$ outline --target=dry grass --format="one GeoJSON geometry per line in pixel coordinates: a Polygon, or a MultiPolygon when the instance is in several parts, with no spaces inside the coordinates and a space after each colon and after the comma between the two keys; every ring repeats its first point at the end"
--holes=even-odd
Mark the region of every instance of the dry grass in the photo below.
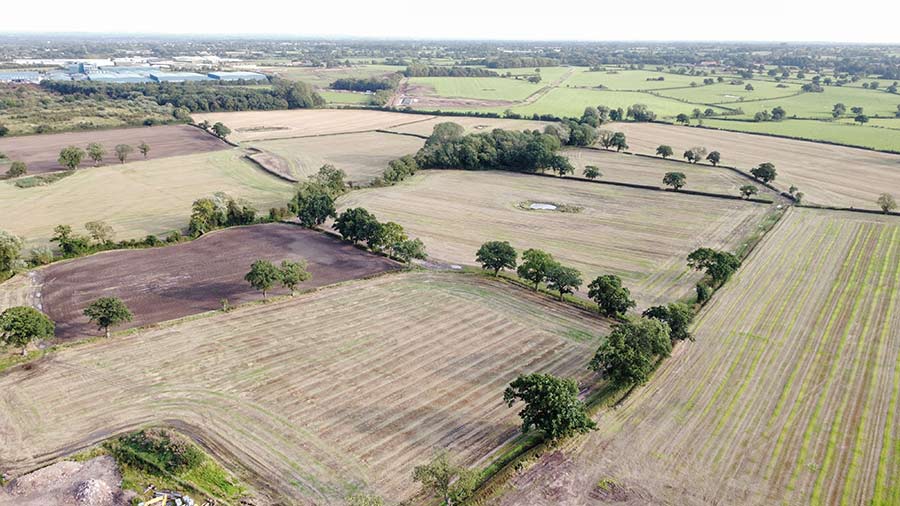
{"type": "Polygon", "coordinates": [[[630,150],[641,153],[653,154],[660,144],[672,145],[677,157],[686,150],[697,145],[720,151],[722,155],[722,163],[748,171],[760,163],[768,161],[776,165],[778,176],[774,184],[783,191],[795,184],[805,195],[805,201],[818,204],[873,209],[877,208],[875,201],[882,192],[889,192],[900,198],[900,156],[852,148],[779,138],[705,129],[645,123],[624,123],[610,125],[604,128],[626,132],[630,150]]]}
{"type": "Polygon", "coordinates": [[[415,137],[373,132],[364,133],[252,142],[252,146],[275,155],[286,161],[291,174],[295,179],[303,179],[317,172],[323,164],[332,164],[346,172],[350,182],[365,184],[382,175],[390,161],[405,155],[415,154],[425,141],[415,137]]]}
{"type": "Polygon", "coordinates": [[[427,136],[431,134],[435,125],[444,122],[452,122],[460,125],[469,133],[488,132],[497,128],[509,130],[542,130],[550,123],[538,121],[490,118],[466,117],[449,117],[445,116],[391,128],[390,131],[423,135],[427,136]]]}
{"type": "Polygon", "coordinates": [[[793,210],[764,241],[738,274],[704,311],[695,327],[696,343],[683,342],[674,357],[665,362],[650,384],[636,391],[620,408],[603,413],[597,421],[602,431],[591,436],[566,465],[546,467],[519,480],[507,504],[550,505],[540,498],[548,484],[569,478],[571,500],[551,504],[585,504],[600,479],[612,480],[628,492],[631,504],[894,504],[900,503],[900,417],[896,416],[900,390],[900,220],[809,210],[793,210]]]}
{"type": "Polygon", "coordinates": [[[582,271],[586,284],[599,274],[614,273],[620,275],[642,307],[667,302],[690,295],[699,276],[687,268],[685,259],[688,253],[699,246],[735,248],[755,225],[767,206],[760,204],[633,189],[504,172],[425,171],[406,182],[392,187],[355,191],[338,200],[340,208],[363,206],[382,220],[400,222],[411,236],[422,238],[432,259],[461,264],[474,264],[475,251],[487,240],[507,240],[520,251],[529,248],[545,249],[561,261],[582,271]],[[525,210],[516,206],[525,201],[554,203],[582,207],[579,213],[525,210]]]}
{"type": "Polygon", "coordinates": [[[468,464],[474,464],[518,432],[517,412],[502,403],[502,388],[518,374],[542,370],[588,380],[586,363],[597,343],[596,336],[609,331],[606,323],[584,312],[517,289],[466,275],[409,273],[350,283],[285,301],[243,308],[229,313],[70,348],[32,365],[0,375],[0,458],[5,472],[17,475],[116,434],[150,423],[168,423],[194,437],[246,480],[259,486],[268,503],[335,504],[356,487],[369,488],[393,500],[409,497],[413,492],[412,468],[430,458],[433,447],[448,447],[468,464]]]}
{"type": "Polygon", "coordinates": [[[18,188],[9,183],[0,183],[0,227],[24,238],[28,246],[47,244],[56,225],[68,224],[83,234],[83,223],[94,220],[104,220],[114,228],[117,239],[135,238],[185,228],[189,220],[191,204],[195,200],[222,191],[235,198],[245,198],[263,212],[274,206],[283,206],[292,196],[292,186],[240,159],[240,150],[227,150],[159,159],[80,170],[73,175],[50,185],[23,189],[18,188]]]}

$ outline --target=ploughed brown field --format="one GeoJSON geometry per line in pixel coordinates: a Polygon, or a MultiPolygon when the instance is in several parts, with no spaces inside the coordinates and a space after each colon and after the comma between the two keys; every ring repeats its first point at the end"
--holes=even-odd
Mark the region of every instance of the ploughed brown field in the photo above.
{"type": "MultiPolygon", "coordinates": [[[[120,144],[130,144],[134,149],[126,161],[142,160],[143,156],[136,148],[141,142],[145,142],[150,146],[149,159],[161,158],[227,149],[230,145],[197,128],[185,125],[168,125],[164,126],[88,131],[54,134],[0,138],[0,152],[6,154],[9,160],[26,162],[29,175],[64,170],[58,161],[60,151],[69,145],[86,149],[90,143],[100,143],[106,150],[102,165],[120,164],[113,149],[120,144]]],[[[86,155],[79,168],[91,167],[95,163],[86,155]]]]}
{"type": "MultiPolygon", "coordinates": [[[[263,297],[243,279],[253,261],[264,258],[280,264],[282,260],[306,259],[312,278],[299,287],[306,289],[376,274],[394,269],[399,265],[388,259],[366,253],[333,237],[284,223],[233,228],[213,233],[191,242],[151,249],[116,251],[54,264],[37,272],[37,286],[44,311],[57,323],[57,338],[70,338],[96,334],[97,330],[82,314],[84,307],[99,297],[112,296],[121,298],[135,315],[129,326],[141,326],[222,308],[222,298],[234,305],[263,297]]],[[[282,287],[274,287],[270,294],[288,294],[282,287]]]]}

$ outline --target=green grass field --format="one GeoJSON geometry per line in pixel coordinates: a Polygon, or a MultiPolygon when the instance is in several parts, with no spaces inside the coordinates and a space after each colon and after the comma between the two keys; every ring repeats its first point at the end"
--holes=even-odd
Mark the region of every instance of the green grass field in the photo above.
{"type": "Polygon", "coordinates": [[[611,90],[644,90],[679,87],[689,87],[692,82],[702,83],[703,77],[642,70],[611,70],[591,71],[586,68],[579,68],[579,72],[570,77],[564,84],[581,87],[595,87],[602,85],[611,90]],[[653,78],[663,77],[664,81],[646,80],[649,78],[653,78]]]}
{"type": "MultiPolygon", "coordinates": [[[[893,129],[874,126],[862,126],[837,122],[806,120],[786,120],[778,122],[753,122],[704,119],[702,124],[711,127],[742,132],[765,133],[807,140],[824,141],[852,146],[863,147],[880,150],[900,152],[900,133],[893,129]]],[[[893,123],[900,128],[899,122],[893,123]]]]}
{"type": "Polygon", "coordinates": [[[368,95],[364,93],[341,92],[325,90],[319,90],[319,94],[330,104],[341,104],[364,105],[369,105],[371,101],[372,95],[368,95]]]}
{"type": "Polygon", "coordinates": [[[727,80],[726,82],[681,89],[661,90],[655,93],[665,96],[696,103],[723,104],[729,107],[741,107],[746,109],[741,102],[748,101],[786,97],[800,92],[800,86],[796,84],[783,84],[781,88],[778,87],[779,83],[764,81],[752,81],[753,90],[749,91],[745,89],[746,84],[730,84],[727,80]]]}
{"type": "Polygon", "coordinates": [[[543,87],[543,83],[534,84],[527,81],[509,78],[453,77],[417,77],[408,79],[411,86],[424,86],[434,90],[434,94],[444,97],[481,99],[492,100],[523,100],[543,87]]]}
{"type": "Polygon", "coordinates": [[[803,118],[831,118],[832,109],[835,103],[843,103],[847,108],[849,116],[851,107],[862,106],[866,115],[894,116],[900,103],[900,95],[888,93],[884,91],[850,87],[824,87],[824,91],[820,93],[805,93],[791,97],[740,104],[745,113],[744,117],[751,117],[757,112],[763,110],[770,110],[775,107],[780,106],[784,108],[789,116],[795,116],[803,118]]]}

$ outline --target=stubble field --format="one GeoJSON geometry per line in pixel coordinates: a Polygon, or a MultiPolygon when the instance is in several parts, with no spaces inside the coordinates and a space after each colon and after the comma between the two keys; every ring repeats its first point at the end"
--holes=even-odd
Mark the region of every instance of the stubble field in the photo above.
{"type": "Polygon", "coordinates": [[[628,504],[896,504],[900,499],[900,417],[896,416],[900,390],[900,301],[900,224],[896,219],[860,216],[834,212],[795,209],[772,231],[740,271],[703,311],[694,331],[697,342],[684,342],[647,385],[635,391],[619,409],[606,411],[598,418],[599,431],[570,451],[571,457],[545,459],[518,480],[505,504],[594,504],[594,498],[617,494],[628,504]],[[561,480],[571,484],[564,500],[548,502],[545,493],[561,480]]]}
{"type": "Polygon", "coordinates": [[[114,435],[148,424],[171,424],[193,437],[259,490],[263,503],[339,504],[348,493],[361,487],[395,500],[410,498],[415,490],[411,477],[413,467],[427,461],[435,448],[448,448],[468,465],[474,465],[518,432],[517,410],[503,404],[501,391],[517,374],[543,371],[588,380],[586,364],[608,324],[587,313],[516,288],[457,274],[409,273],[353,282],[277,303],[242,308],[232,312],[67,349],[29,366],[0,374],[0,458],[5,472],[15,476],[114,435]]]}

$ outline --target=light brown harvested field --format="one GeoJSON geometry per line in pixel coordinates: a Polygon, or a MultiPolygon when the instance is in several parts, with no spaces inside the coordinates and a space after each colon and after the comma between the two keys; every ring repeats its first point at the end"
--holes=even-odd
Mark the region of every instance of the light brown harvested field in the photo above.
{"type": "Polygon", "coordinates": [[[900,395],[900,219],[828,211],[792,210],[761,244],[741,270],[703,311],[694,330],[696,342],[683,342],[645,387],[638,389],[617,409],[601,413],[597,421],[601,430],[567,449],[568,456],[547,460],[514,480],[512,493],[503,502],[508,505],[587,505],[614,494],[598,489],[598,482],[614,483],[625,504],[742,505],[802,504],[900,504],[900,417],[897,410],[900,395]],[[547,500],[549,489],[565,500],[547,500]]]}
{"type": "Polygon", "coordinates": [[[18,306],[30,306],[42,309],[42,303],[39,296],[38,284],[36,277],[33,273],[21,273],[0,284],[0,313],[9,307],[18,306]]]}
{"type": "Polygon", "coordinates": [[[228,139],[237,142],[254,140],[273,139],[372,131],[378,129],[387,129],[408,123],[431,120],[432,116],[379,111],[328,109],[300,109],[294,110],[229,112],[217,113],[193,114],[195,122],[209,121],[211,123],[221,122],[230,128],[233,132],[228,139]]]}
{"type": "Polygon", "coordinates": [[[338,200],[340,209],[361,206],[374,213],[379,220],[399,222],[410,235],[422,239],[432,259],[460,264],[474,264],[475,253],[481,244],[490,240],[507,240],[520,251],[529,248],[545,249],[559,260],[581,270],[586,284],[600,274],[615,273],[622,277],[641,307],[675,300],[690,294],[700,276],[687,268],[685,259],[689,252],[700,246],[735,248],[753,229],[768,206],[745,202],[601,185],[567,179],[548,178],[507,172],[426,170],[396,186],[350,192],[338,200]],[[526,201],[545,202],[584,207],[580,213],[526,210],[516,206],[526,201]]]}
{"type": "MultiPolygon", "coordinates": [[[[4,138],[0,138],[0,152],[5,153],[10,160],[22,161],[26,163],[29,175],[62,170],[67,170],[57,162],[61,150],[69,146],[76,146],[86,150],[88,144],[95,142],[102,144],[106,150],[103,165],[120,165],[113,148],[119,144],[128,144],[134,147],[134,151],[129,157],[129,161],[140,161],[144,158],[137,150],[137,146],[143,141],[151,147],[148,158],[156,159],[226,149],[231,148],[228,144],[197,128],[185,125],[168,125],[163,126],[75,132],[67,133],[34,135],[4,138]]],[[[94,162],[86,155],[81,168],[94,167],[94,162]]]]}
{"type": "Polygon", "coordinates": [[[26,367],[0,374],[0,469],[16,476],[116,434],[147,424],[168,423],[189,434],[270,499],[257,504],[339,504],[353,488],[364,487],[397,501],[408,497],[416,490],[411,478],[413,467],[429,459],[434,448],[447,447],[469,465],[476,463],[518,432],[518,412],[502,403],[502,390],[517,374],[542,371],[588,380],[586,362],[609,325],[590,314],[523,290],[472,276],[419,272],[356,281],[277,303],[258,305],[158,329],[72,347],[26,367]]]}
{"type": "Polygon", "coordinates": [[[763,162],[775,163],[778,176],[774,184],[784,191],[794,184],[804,193],[806,202],[833,206],[877,209],[875,201],[882,192],[889,192],[900,198],[900,155],[896,155],[846,147],[803,141],[707,129],[646,123],[615,123],[604,128],[625,132],[631,151],[652,154],[661,143],[671,145],[677,156],[697,144],[722,153],[722,163],[747,171],[763,162]]]}
{"type": "MultiPolygon", "coordinates": [[[[739,188],[746,184],[750,184],[749,180],[727,169],[717,168],[707,165],[687,164],[669,160],[655,159],[595,149],[568,149],[561,152],[568,157],[575,168],[575,177],[582,177],[585,166],[592,165],[598,167],[603,176],[599,179],[603,181],[623,182],[664,187],[662,180],[666,173],[672,171],[685,173],[687,182],[684,189],[732,195],[740,195],[739,188]]],[[[756,185],[763,192],[766,188],[756,185]]]]}
{"type": "Polygon", "coordinates": [[[286,161],[291,174],[294,178],[302,180],[316,173],[323,164],[332,164],[347,173],[347,179],[354,183],[365,184],[382,175],[390,161],[405,155],[414,155],[424,144],[423,140],[415,137],[373,132],[364,133],[252,142],[252,146],[275,155],[286,161]]]}
{"type": "Polygon", "coordinates": [[[467,133],[489,132],[497,128],[509,130],[542,130],[550,123],[540,121],[490,118],[441,116],[432,118],[427,121],[412,123],[396,127],[389,128],[390,131],[428,136],[432,133],[434,126],[440,123],[449,122],[457,123],[465,129],[467,133]]]}
{"type": "MultiPolygon", "coordinates": [[[[98,330],[82,315],[84,307],[101,296],[114,296],[122,299],[135,315],[134,320],[121,328],[141,326],[222,308],[223,298],[233,305],[261,298],[261,294],[252,288],[243,278],[255,260],[266,259],[278,264],[283,260],[307,260],[312,279],[301,284],[303,290],[398,269],[400,265],[385,258],[364,252],[336,238],[291,224],[273,223],[217,231],[193,241],[176,245],[149,249],[113,251],[53,264],[33,272],[45,311],[56,323],[56,336],[63,339],[96,335],[98,330]]],[[[278,295],[290,293],[277,285],[269,293],[278,295]]],[[[4,292],[4,285],[0,285],[0,295],[4,292]]]]}

